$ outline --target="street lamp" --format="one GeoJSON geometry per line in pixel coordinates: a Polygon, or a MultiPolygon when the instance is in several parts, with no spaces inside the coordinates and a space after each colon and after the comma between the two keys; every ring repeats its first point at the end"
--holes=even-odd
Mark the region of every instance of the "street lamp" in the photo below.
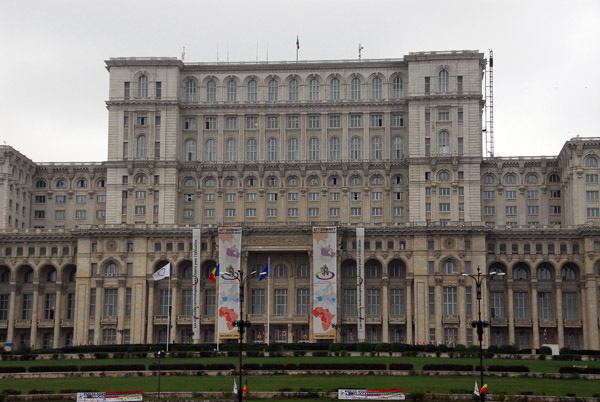
{"type": "Polygon", "coordinates": [[[158,390],[157,397],[160,401],[161,396],[160,395],[160,386],[161,368],[161,356],[163,352],[164,351],[159,351],[157,352],[158,360],[158,390]]]}
{"type": "MultiPolygon", "coordinates": [[[[478,321],[471,321],[471,326],[477,329],[477,332],[479,343],[480,371],[480,376],[481,388],[484,384],[483,373],[484,370],[483,365],[483,358],[482,345],[484,328],[489,327],[489,322],[485,321],[482,321],[481,314],[481,286],[484,279],[491,278],[496,275],[501,277],[506,273],[493,271],[487,274],[482,275],[479,265],[477,268],[477,276],[464,273],[461,275],[471,277],[475,281],[476,287],[476,295],[478,303],[478,321]]],[[[480,393],[480,401],[485,402],[485,392],[480,393]]]]}
{"type": "MultiPolygon", "coordinates": [[[[243,398],[242,371],[243,345],[243,336],[245,329],[252,324],[247,319],[243,320],[244,287],[247,281],[258,274],[258,271],[253,271],[244,279],[243,271],[239,270],[235,273],[225,272],[224,274],[238,280],[239,282],[239,308],[240,312],[239,319],[232,321],[232,325],[239,328],[239,343],[240,347],[239,352],[239,378],[238,397],[238,401],[242,402],[243,398]]],[[[260,275],[267,275],[267,272],[261,272],[260,275]]]]}

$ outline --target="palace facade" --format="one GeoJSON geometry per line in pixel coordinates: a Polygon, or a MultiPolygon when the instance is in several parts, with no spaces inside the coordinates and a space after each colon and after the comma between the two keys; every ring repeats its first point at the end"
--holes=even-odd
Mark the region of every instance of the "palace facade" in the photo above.
{"type": "Polygon", "coordinates": [[[166,342],[169,325],[171,341],[192,343],[192,228],[201,228],[200,342],[215,342],[216,289],[208,277],[218,261],[218,227],[242,227],[241,265],[244,272],[271,263],[271,282],[248,279],[244,310],[252,324],[247,334],[248,342],[263,342],[266,330],[272,342],[312,342],[312,227],[337,227],[337,287],[338,341],[356,343],[356,228],[365,228],[366,341],[373,342],[472,344],[478,341],[470,322],[477,319],[478,303],[475,282],[461,273],[505,273],[483,281],[481,306],[483,318],[491,323],[484,336],[484,345],[516,344],[524,350],[552,342],[575,349],[599,349],[600,259],[599,138],[571,138],[555,157],[484,157],[482,136],[484,55],[475,51],[413,52],[400,59],[336,61],[247,63],[189,63],[173,58],[116,58],[105,61],[110,77],[107,161],[100,163],[36,163],[10,146],[0,146],[0,341],[41,348],[69,345],[166,342]],[[167,263],[172,263],[172,298],[169,304],[168,281],[153,281],[152,274],[167,263]]]}

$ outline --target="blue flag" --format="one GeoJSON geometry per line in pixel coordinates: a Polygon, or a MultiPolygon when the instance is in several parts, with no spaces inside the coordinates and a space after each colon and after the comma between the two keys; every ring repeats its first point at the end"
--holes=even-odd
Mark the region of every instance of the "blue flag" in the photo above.
{"type": "Polygon", "coordinates": [[[267,277],[268,277],[269,273],[269,262],[267,262],[266,266],[263,272],[260,273],[259,281],[261,281],[267,277]]]}

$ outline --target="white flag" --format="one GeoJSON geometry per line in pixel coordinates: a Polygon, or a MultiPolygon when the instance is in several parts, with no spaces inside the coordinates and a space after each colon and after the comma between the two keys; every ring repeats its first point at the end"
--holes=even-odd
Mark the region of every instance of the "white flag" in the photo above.
{"type": "Polygon", "coordinates": [[[476,394],[474,395],[480,396],[480,394],[477,384],[476,380],[475,382],[474,394],[476,394]]]}
{"type": "Polygon", "coordinates": [[[157,281],[165,278],[170,277],[170,263],[169,263],[154,273],[153,276],[154,280],[157,281]]]}
{"type": "Polygon", "coordinates": [[[237,388],[236,382],[234,377],[234,380],[233,393],[236,394],[238,393],[237,388]]]}

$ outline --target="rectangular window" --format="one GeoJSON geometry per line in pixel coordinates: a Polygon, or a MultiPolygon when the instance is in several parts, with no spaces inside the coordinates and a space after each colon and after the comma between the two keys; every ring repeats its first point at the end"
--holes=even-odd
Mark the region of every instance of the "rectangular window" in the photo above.
{"type": "Polygon", "coordinates": [[[129,98],[130,96],[130,82],[124,82],[124,98],[129,98]]]}
{"type": "Polygon", "coordinates": [[[402,207],[393,207],[393,215],[396,216],[403,216],[404,214],[404,208],[402,207]]]}
{"type": "Polygon", "coordinates": [[[428,156],[430,155],[431,145],[430,138],[425,138],[425,155],[428,156]]]}
{"type": "Polygon", "coordinates": [[[256,217],[256,209],[254,208],[250,208],[246,209],[246,217],[256,217]]]}
{"type": "Polygon", "coordinates": [[[450,203],[439,203],[439,211],[442,212],[450,212],[450,203]]]}
{"type": "Polygon", "coordinates": [[[554,319],[553,308],[553,294],[550,292],[538,292],[538,315],[540,320],[548,321],[554,319]]]}
{"type": "Polygon", "coordinates": [[[517,193],[518,192],[510,190],[512,191],[506,191],[505,194],[505,198],[508,199],[516,199],[517,197],[517,193]]]}
{"type": "Polygon", "coordinates": [[[292,192],[290,193],[288,193],[287,197],[288,201],[298,201],[298,193],[292,192]]]}
{"type": "Polygon", "coordinates": [[[309,217],[318,217],[319,215],[319,208],[309,208],[308,211],[309,217]]]}
{"type": "Polygon", "coordinates": [[[438,120],[445,121],[449,120],[449,112],[447,111],[441,111],[439,112],[438,113],[438,120]]]}
{"type": "Polygon", "coordinates": [[[367,289],[367,315],[381,315],[381,289],[367,289]]]}
{"type": "Polygon", "coordinates": [[[156,98],[161,98],[162,96],[162,83],[160,82],[156,82],[156,98]]]}
{"type": "Polygon", "coordinates": [[[234,193],[227,193],[225,199],[226,202],[235,202],[236,200],[236,194],[234,193]]]}
{"type": "Polygon", "coordinates": [[[430,93],[430,88],[431,90],[430,84],[431,82],[430,77],[424,77],[424,92],[426,93],[430,93]]]}
{"type": "Polygon", "coordinates": [[[383,127],[383,115],[379,114],[373,114],[375,115],[371,115],[371,127],[383,127]]]}
{"type": "Polygon", "coordinates": [[[76,219],[84,219],[86,218],[87,212],[86,210],[76,210],[76,214],[75,215],[76,219]]]}
{"type": "Polygon", "coordinates": [[[183,290],[182,293],[182,315],[187,316],[192,316],[193,303],[192,300],[192,290],[183,290]]]}
{"type": "Polygon", "coordinates": [[[598,208],[587,208],[587,217],[599,217],[600,215],[600,209],[598,208]]]}
{"type": "Polygon", "coordinates": [[[257,129],[258,127],[258,117],[256,116],[247,116],[246,119],[246,129],[257,129]]]}
{"type": "Polygon", "coordinates": [[[351,192],[350,200],[361,200],[361,192],[351,192]]]}
{"type": "Polygon", "coordinates": [[[131,315],[132,295],[132,288],[128,287],[126,288],[125,299],[125,316],[130,317],[131,315]]]}
{"type": "Polygon", "coordinates": [[[351,114],[350,117],[350,127],[355,128],[363,127],[362,126],[362,115],[358,114],[351,114]]]}
{"type": "Polygon", "coordinates": [[[338,115],[330,115],[329,118],[329,127],[332,128],[340,128],[341,126],[341,117],[338,115]]]}
{"type": "Polygon", "coordinates": [[[31,320],[32,318],[33,296],[33,294],[23,294],[22,299],[22,311],[21,318],[24,320],[31,320]]]}
{"type": "Polygon", "coordinates": [[[309,289],[297,289],[297,312],[295,312],[299,315],[308,315],[309,311],[310,304],[309,295],[309,289]]]}
{"type": "Polygon", "coordinates": [[[145,116],[139,116],[136,121],[136,125],[141,126],[145,126],[147,123],[147,117],[145,116]]]}
{"type": "Polygon", "coordinates": [[[404,293],[404,289],[390,289],[390,312],[392,316],[404,316],[405,314],[404,293]]]}
{"type": "Polygon", "coordinates": [[[560,190],[550,190],[550,198],[561,198],[561,194],[560,190]]]}
{"type": "Polygon", "coordinates": [[[207,316],[214,317],[216,313],[216,290],[214,289],[207,289],[205,292],[205,313],[207,316]]]}
{"type": "Polygon", "coordinates": [[[167,316],[168,314],[169,308],[171,304],[170,301],[170,294],[169,290],[160,290],[159,293],[159,298],[158,315],[163,316],[167,316]]]}
{"type": "Polygon", "coordinates": [[[277,116],[267,116],[267,128],[270,129],[278,129],[279,127],[279,117],[277,116]]]}
{"type": "Polygon", "coordinates": [[[443,314],[446,315],[453,316],[457,315],[457,287],[443,287],[443,314]]]}
{"type": "Polygon", "coordinates": [[[383,193],[381,192],[372,192],[372,200],[377,201],[383,200],[383,193]]]}
{"type": "Polygon", "coordinates": [[[597,174],[586,174],[586,183],[598,183],[598,179],[599,175],[597,174]]]}
{"type": "Polygon", "coordinates": [[[234,209],[225,209],[225,217],[235,217],[236,215],[236,210],[234,209]]]}
{"type": "Polygon", "coordinates": [[[586,191],[586,200],[591,201],[599,200],[599,196],[600,192],[598,191],[586,191]]]}
{"type": "Polygon", "coordinates": [[[538,215],[539,213],[539,206],[530,206],[532,205],[528,206],[528,214],[533,215],[538,215]]]}
{"type": "Polygon", "coordinates": [[[145,206],[135,206],[135,214],[138,215],[144,215],[146,212],[145,206]]]}
{"type": "Polygon", "coordinates": [[[48,320],[53,320],[56,307],[56,294],[47,294],[45,295],[44,312],[44,318],[48,320]]]}
{"type": "Polygon", "coordinates": [[[210,130],[216,130],[217,128],[217,118],[215,117],[206,117],[205,120],[205,129],[210,130]]]}
{"type": "Polygon", "coordinates": [[[308,117],[308,128],[313,129],[321,128],[320,127],[320,116],[316,116],[313,115],[309,116],[308,117]]]}
{"type": "Polygon", "coordinates": [[[362,211],[361,208],[354,207],[352,208],[351,209],[351,216],[360,216],[362,215],[362,211]]]}
{"type": "Polygon", "coordinates": [[[472,287],[468,286],[469,287],[465,287],[465,291],[466,313],[467,316],[472,316],[473,314],[472,293],[472,287]]]}
{"type": "Polygon", "coordinates": [[[506,214],[509,215],[516,215],[517,213],[517,206],[506,206],[506,214]]]}
{"type": "Polygon", "coordinates": [[[287,289],[275,289],[275,298],[274,311],[274,315],[279,316],[287,316],[287,289]]]}
{"type": "Polygon", "coordinates": [[[265,315],[265,289],[253,289],[251,293],[251,315],[265,315]]]}
{"type": "Polygon", "coordinates": [[[513,294],[514,306],[514,318],[517,320],[522,320],[529,319],[529,300],[527,292],[516,292],[513,294]]]}
{"type": "Polygon", "coordinates": [[[550,214],[561,214],[561,206],[553,205],[551,205],[550,208],[550,214]]]}
{"type": "Polygon", "coordinates": [[[227,116],[226,119],[226,129],[230,130],[234,130],[237,129],[237,117],[235,116],[227,116]]]}
{"type": "Polygon", "coordinates": [[[462,93],[463,91],[463,76],[457,76],[457,92],[462,93]]]}
{"type": "Polygon", "coordinates": [[[379,207],[373,207],[371,210],[371,215],[374,216],[383,216],[383,208],[379,207]]]}
{"type": "Polygon", "coordinates": [[[287,212],[288,217],[298,217],[299,215],[299,209],[297,208],[289,208],[288,207],[287,212]]]}
{"type": "Polygon", "coordinates": [[[527,198],[530,199],[537,199],[539,198],[539,194],[538,190],[528,190],[527,193],[527,198]]]}
{"type": "Polygon", "coordinates": [[[55,219],[59,220],[64,219],[66,219],[66,211],[64,210],[56,210],[55,213],[55,219]]]}
{"type": "Polygon", "coordinates": [[[404,126],[404,115],[402,114],[393,114],[392,117],[392,127],[400,127],[404,126]]]}
{"type": "Polygon", "coordinates": [[[491,318],[505,318],[504,292],[491,292],[491,301],[490,299],[491,307],[490,305],[491,311],[491,318]]]}
{"type": "Polygon", "coordinates": [[[275,208],[267,208],[266,213],[267,217],[277,217],[277,209],[275,208]]]}
{"type": "Polygon", "coordinates": [[[339,217],[340,215],[340,208],[330,208],[329,211],[329,216],[332,217],[339,217]]]}
{"type": "Polygon", "coordinates": [[[196,128],[196,118],[194,117],[186,117],[183,121],[183,128],[187,130],[195,130],[196,128]]]}
{"type": "Polygon", "coordinates": [[[428,290],[428,311],[429,315],[435,315],[435,288],[433,287],[429,287],[428,290]]]}
{"type": "Polygon", "coordinates": [[[288,128],[291,129],[295,129],[299,128],[299,116],[288,116],[288,128]]]}
{"type": "Polygon", "coordinates": [[[213,209],[205,209],[204,212],[204,216],[208,218],[215,217],[215,210],[213,209]]]}
{"type": "Polygon", "coordinates": [[[340,199],[340,193],[338,192],[331,192],[329,195],[329,200],[332,201],[339,201],[340,199]]]}
{"type": "Polygon", "coordinates": [[[9,299],[10,295],[6,294],[2,294],[1,296],[0,294],[0,321],[4,321],[8,320],[9,304],[9,299]]]}
{"type": "Polygon", "coordinates": [[[104,289],[104,316],[108,317],[112,317],[117,315],[117,289],[104,289]]]}

